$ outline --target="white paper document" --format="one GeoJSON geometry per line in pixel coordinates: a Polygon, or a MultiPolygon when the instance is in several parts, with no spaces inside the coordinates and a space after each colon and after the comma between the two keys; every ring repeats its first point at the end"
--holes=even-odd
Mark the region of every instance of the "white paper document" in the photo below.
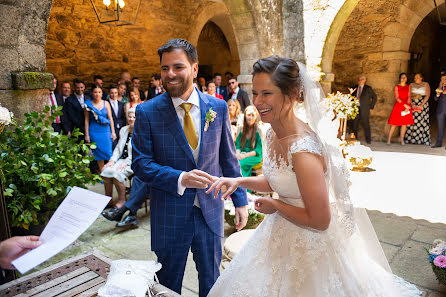
{"type": "Polygon", "coordinates": [[[111,198],[107,196],[99,194],[77,187],[73,187],[71,191],[61,203],[43,231],[40,237],[42,245],[23,255],[12,262],[18,271],[23,274],[57,254],[72,243],[84,232],[88,229],[108,203],[111,198]]]}

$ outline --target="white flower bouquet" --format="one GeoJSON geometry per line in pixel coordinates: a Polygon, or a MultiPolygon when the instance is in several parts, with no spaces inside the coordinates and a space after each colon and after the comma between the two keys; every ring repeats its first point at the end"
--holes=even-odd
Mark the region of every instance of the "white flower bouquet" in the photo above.
{"type": "Polygon", "coordinates": [[[359,111],[358,105],[359,101],[355,96],[351,95],[354,90],[350,90],[350,94],[344,94],[338,91],[336,94],[332,93],[328,94],[327,98],[326,98],[328,106],[334,111],[338,118],[342,118],[353,119],[358,115],[359,111]]]}
{"type": "Polygon", "coordinates": [[[8,112],[10,111],[6,108],[1,106],[1,103],[0,106],[0,133],[3,131],[4,127],[8,125],[12,122],[13,116],[12,112],[8,112]]]}
{"type": "MultiPolygon", "coordinates": [[[[265,215],[255,210],[254,201],[257,196],[248,193],[248,221],[245,229],[255,229],[264,219],[265,215]]],[[[225,217],[226,222],[230,225],[234,227],[235,225],[235,208],[232,201],[229,197],[228,199],[224,201],[225,217]]]]}

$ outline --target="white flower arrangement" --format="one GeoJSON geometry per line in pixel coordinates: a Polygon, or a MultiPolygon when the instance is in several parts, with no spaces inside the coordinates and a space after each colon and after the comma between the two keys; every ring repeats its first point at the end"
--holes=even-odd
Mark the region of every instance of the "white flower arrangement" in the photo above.
{"type": "Polygon", "coordinates": [[[327,98],[326,98],[329,109],[330,107],[334,111],[338,118],[342,118],[353,119],[358,115],[359,111],[358,105],[359,101],[355,96],[351,95],[355,90],[350,89],[350,94],[349,94],[344,94],[338,91],[336,94],[332,93],[328,94],[327,98]]]}
{"type": "Polygon", "coordinates": [[[4,127],[10,124],[13,120],[13,113],[11,112],[6,108],[1,106],[1,103],[0,106],[0,133],[3,131],[4,127]]]}

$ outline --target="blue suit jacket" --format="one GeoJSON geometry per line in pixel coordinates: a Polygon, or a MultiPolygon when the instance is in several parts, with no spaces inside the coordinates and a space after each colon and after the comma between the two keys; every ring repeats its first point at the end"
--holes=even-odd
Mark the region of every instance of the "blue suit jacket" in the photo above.
{"type": "MultiPolygon", "coordinates": [[[[187,244],[184,235],[184,227],[191,214],[194,203],[195,195],[198,194],[201,210],[208,226],[217,235],[223,237],[223,203],[219,198],[214,199],[212,194],[205,194],[205,190],[188,188],[182,196],[177,195],[178,178],[182,172],[198,169],[215,176],[236,177],[241,176],[240,166],[235,154],[235,148],[231,133],[228,111],[226,101],[198,92],[200,100],[201,118],[201,138],[198,164],[195,163],[192,152],[180,123],[172,101],[169,95],[165,93],[137,106],[136,111],[136,120],[132,137],[133,151],[133,158],[132,169],[138,177],[149,185],[151,190],[150,197],[152,250],[187,244]],[[206,113],[211,108],[218,113],[214,121],[210,123],[208,130],[204,132],[205,119],[206,113]]],[[[246,189],[240,188],[230,196],[236,207],[247,205],[246,189]]]]}

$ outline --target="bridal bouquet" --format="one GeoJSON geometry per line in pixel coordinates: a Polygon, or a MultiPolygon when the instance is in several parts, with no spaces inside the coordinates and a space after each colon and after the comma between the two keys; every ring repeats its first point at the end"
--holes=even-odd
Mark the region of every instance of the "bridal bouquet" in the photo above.
{"type": "Polygon", "coordinates": [[[350,94],[344,94],[338,91],[336,94],[332,93],[328,94],[326,103],[328,104],[328,107],[332,109],[338,118],[342,118],[353,119],[358,115],[359,111],[358,105],[360,101],[354,96],[352,94],[354,90],[350,89],[350,94]]]}
{"type": "Polygon", "coordinates": [[[428,254],[428,261],[431,263],[432,269],[436,276],[438,281],[442,284],[446,284],[446,241],[439,239],[434,240],[432,248],[426,251],[428,254]]]}

